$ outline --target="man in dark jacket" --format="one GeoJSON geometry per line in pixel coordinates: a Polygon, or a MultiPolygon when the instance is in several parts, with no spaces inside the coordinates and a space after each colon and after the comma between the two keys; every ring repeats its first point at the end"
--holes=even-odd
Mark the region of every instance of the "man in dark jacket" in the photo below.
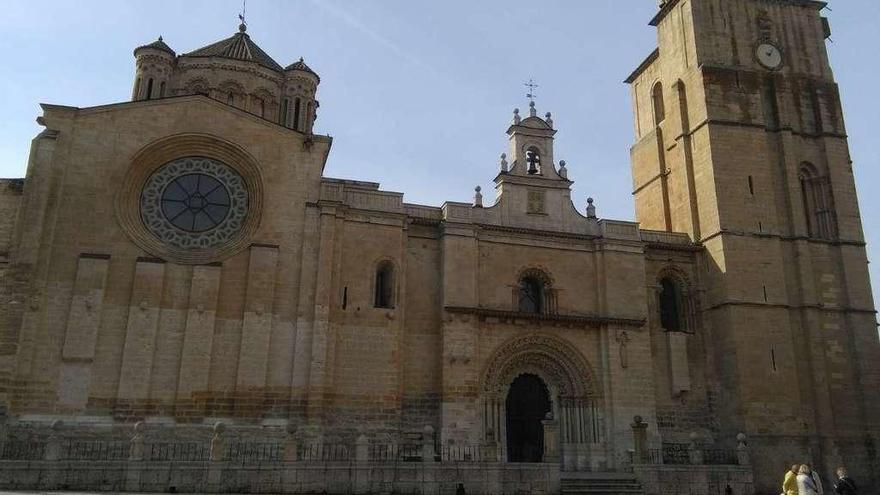
{"type": "Polygon", "coordinates": [[[839,495],[858,495],[858,490],[854,481],[847,474],[845,467],[839,467],[836,471],[838,479],[834,485],[835,492],[839,495]]]}

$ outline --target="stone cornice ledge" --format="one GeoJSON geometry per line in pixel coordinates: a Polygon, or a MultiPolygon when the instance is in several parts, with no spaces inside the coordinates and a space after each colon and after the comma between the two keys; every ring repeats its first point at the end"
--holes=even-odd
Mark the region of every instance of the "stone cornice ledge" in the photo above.
{"type": "Polygon", "coordinates": [[[474,307],[446,306],[445,311],[449,313],[475,315],[484,320],[489,317],[507,321],[516,320],[538,321],[569,326],[583,326],[599,324],[606,324],[639,327],[645,326],[646,319],[637,319],[579,314],[538,314],[495,309],[474,307]]]}

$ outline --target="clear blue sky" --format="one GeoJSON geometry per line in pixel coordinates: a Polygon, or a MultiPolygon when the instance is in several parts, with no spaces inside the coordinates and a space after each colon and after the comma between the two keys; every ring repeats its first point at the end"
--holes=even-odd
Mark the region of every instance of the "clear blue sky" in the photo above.
{"type": "MultiPolygon", "coordinates": [[[[407,202],[438,205],[446,200],[470,201],[475,184],[490,192],[499,153],[506,151],[505,131],[514,107],[526,108],[524,81],[536,79],[539,112],[552,111],[558,130],[555,158],[567,160],[577,205],[582,209],[587,196],[595,197],[600,217],[634,219],[628,151],[634,137],[628,87],[621,82],[655,46],[655,30],[646,24],[656,11],[656,0],[577,0],[557,1],[495,0],[445,0],[438,2],[403,0],[250,0],[247,11],[249,35],[283,66],[301,57],[323,77],[319,92],[321,106],[316,130],[335,138],[325,175],[381,182],[385,189],[405,192],[407,202]]],[[[128,100],[134,67],[132,49],[161,35],[178,54],[234,34],[241,5],[239,0],[166,1],[5,1],[0,19],[0,52],[5,57],[0,85],[0,177],[24,176],[30,139],[41,130],[34,121],[41,101],[82,107],[128,100]]],[[[869,194],[869,186],[880,182],[880,152],[871,133],[880,114],[880,100],[877,96],[880,2],[873,0],[834,0],[829,15],[835,35],[829,48],[836,77],[841,87],[869,252],[876,295],[880,285],[880,194],[869,194]]]]}

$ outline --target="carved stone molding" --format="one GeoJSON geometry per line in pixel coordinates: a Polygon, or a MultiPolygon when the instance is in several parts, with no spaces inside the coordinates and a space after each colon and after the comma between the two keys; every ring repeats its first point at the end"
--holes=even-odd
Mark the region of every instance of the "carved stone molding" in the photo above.
{"type": "Polygon", "coordinates": [[[259,227],[263,200],[263,180],[256,160],[243,149],[232,143],[213,136],[202,134],[181,134],[161,139],[148,145],[136,154],[116,196],[116,213],[119,224],[132,241],[152,255],[171,262],[186,264],[205,264],[222,260],[246,247],[259,227]],[[142,215],[141,200],[144,187],[158,170],[183,157],[202,157],[220,162],[233,171],[241,181],[246,198],[241,199],[248,206],[239,219],[237,228],[223,236],[222,242],[183,247],[178,243],[171,242],[148,227],[142,215]]]}

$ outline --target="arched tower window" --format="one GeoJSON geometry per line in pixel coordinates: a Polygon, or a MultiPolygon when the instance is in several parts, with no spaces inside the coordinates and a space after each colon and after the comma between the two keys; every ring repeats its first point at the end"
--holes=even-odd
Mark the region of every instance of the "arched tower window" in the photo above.
{"type": "Polygon", "coordinates": [[[663,97],[663,90],[662,83],[657,82],[652,89],[652,103],[654,114],[654,121],[655,125],[659,125],[665,118],[665,107],[663,97]]]}
{"type": "Polygon", "coordinates": [[[136,79],[133,94],[132,99],[136,101],[139,98],[140,94],[141,78],[139,77],[137,78],[136,79]]]}
{"type": "Polygon", "coordinates": [[[288,124],[289,102],[289,99],[285,97],[282,101],[280,114],[279,117],[279,123],[287,128],[288,124]]]}
{"type": "Polygon", "coordinates": [[[265,104],[265,100],[261,99],[258,100],[258,105],[259,115],[260,117],[265,118],[265,108],[266,110],[265,104]]]}
{"type": "Polygon", "coordinates": [[[519,312],[537,314],[556,314],[556,294],[552,287],[552,284],[549,276],[541,270],[535,268],[531,268],[519,274],[518,284],[514,287],[514,304],[519,312]]]}
{"type": "Polygon", "coordinates": [[[143,98],[147,100],[151,99],[152,95],[153,83],[153,78],[149,78],[148,81],[146,89],[145,98],[143,98]]]}
{"type": "Polygon", "coordinates": [[[374,301],[374,307],[379,308],[394,308],[394,269],[393,264],[389,261],[383,261],[378,265],[375,276],[374,301]]]}
{"type": "Polygon", "coordinates": [[[305,127],[307,132],[311,132],[315,117],[314,105],[313,102],[309,102],[307,106],[308,108],[307,115],[306,113],[307,122],[305,127]]]}
{"type": "Polygon", "coordinates": [[[541,159],[539,150],[535,146],[527,148],[526,153],[527,173],[531,175],[540,174],[541,172],[541,159]]]}
{"type": "Polygon", "coordinates": [[[293,128],[301,132],[300,115],[301,117],[301,100],[298,96],[294,101],[294,109],[293,124],[293,128]]]}
{"type": "Polygon", "coordinates": [[[539,314],[543,313],[544,303],[544,290],[543,283],[535,277],[525,277],[520,281],[519,308],[519,312],[539,314]]]}
{"type": "Polygon", "coordinates": [[[837,237],[837,227],[830,181],[828,176],[820,176],[813,164],[805,163],[801,167],[799,176],[807,229],[809,237],[831,240],[837,237]]]}
{"type": "Polygon", "coordinates": [[[683,317],[684,315],[682,304],[683,300],[680,284],[668,277],[664,277],[660,283],[659,305],[660,307],[660,319],[661,327],[666,331],[677,332],[686,330],[683,317]]]}
{"type": "Polygon", "coordinates": [[[166,84],[163,80],[160,85],[159,97],[162,98],[166,97],[165,96],[166,88],[166,84]]]}
{"type": "Polygon", "coordinates": [[[227,105],[233,106],[235,102],[235,98],[233,93],[229,93],[227,96],[227,102],[226,100],[227,105]]]}

